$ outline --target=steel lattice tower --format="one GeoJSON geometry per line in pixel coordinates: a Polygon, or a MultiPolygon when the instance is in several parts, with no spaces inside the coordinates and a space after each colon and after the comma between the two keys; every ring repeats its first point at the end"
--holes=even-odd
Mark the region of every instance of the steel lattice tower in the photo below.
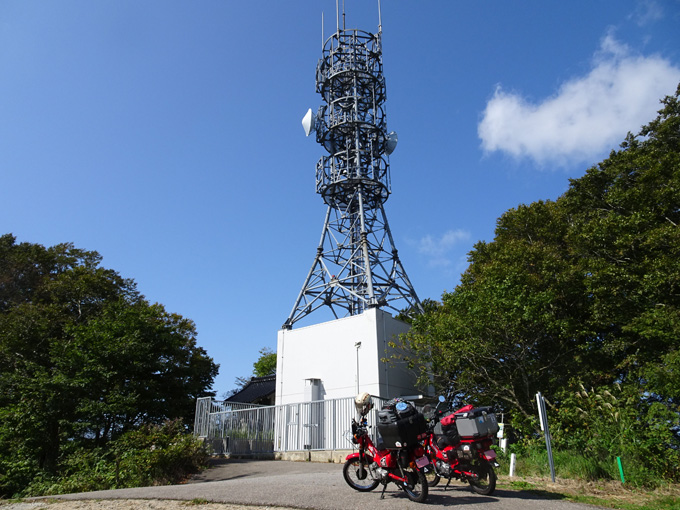
{"type": "Polygon", "coordinates": [[[328,206],[320,241],[314,261],[292,310],[282,328],[289,329],[299,320],[324,305],[329,307],[336,318],[361,314],[370,307],[388,308],[398,313],[405,309],[415,312],[422,311],[422,306],[399,258],[383,206],[391,192],[389,165],[389,155],[396,146],[396,134],[387,132],[384,108],[386,89],[382,66],[381,25],[377,34],[337,26],[337,31],[325,41],[316,72],[316,90],[323,98],[324,103],[314,116],[310,110],[302,121],[306,134],[316,131],[316,140],[329,152],[316,164],[316,190],[328,206]]]}

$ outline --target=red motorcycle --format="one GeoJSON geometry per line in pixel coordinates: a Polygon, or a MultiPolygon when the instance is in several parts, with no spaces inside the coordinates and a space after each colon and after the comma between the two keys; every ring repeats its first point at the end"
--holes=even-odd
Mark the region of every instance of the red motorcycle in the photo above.
{"type": "Polygon", "coordinates": [[[399,413],[405,414],[410,413],[412,404],[394,400],[394,409],[389,409],[389,405],[379,412],[378,430],[385,442],[377,449],[369,435],[366,415],[372,406],[369,394],[363,394],[356,397],[355,404],[360,415],[359,421],[352,419],[352,442],[358,446],[358,451],[347,456],[343,469],[343,476],[346,482],[357,491],[366,492],[374,490],[379,484],[383,484],[381,499],[389,482],[393,482],[404,491],[409,499],[415,502],[424,502],[428,495],[428,484],[423,471],[430,466],[430,460],[418,439],[426,430],[426,423],[422,414],[418,413],[400,418],[399,413]],[[391,415],[397,415],[395,420],[391,415]],[[386,421],[392,423],[380,423],[386,421]]]}
{"type": "Polygon", "coordinates": [[[498,431],[498,425],[495,416],[488,407],[478,408],[468,405],[456,411],[451,410],[444,397],[439,396],[440,402],[433,412],[428,428],[428,433],[423,443],[432,464],[432,468],[427,477],[429,487],[437,486],[441,478],[448,478],[446,489],[453,478],[469,483],[472,490],[478,494],[489,495],[494,492],[496,484],[496,474],[493,466],[499,467],[496,461],[496,454],[491,448],[493,437],[498,431]]]}

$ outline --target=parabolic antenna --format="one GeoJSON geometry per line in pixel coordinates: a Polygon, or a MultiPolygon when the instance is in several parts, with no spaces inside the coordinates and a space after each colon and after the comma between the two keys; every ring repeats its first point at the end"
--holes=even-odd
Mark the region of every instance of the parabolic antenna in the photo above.
{"type": "Polygon", "coordinates": [[[385,150],[387,155],[390,155],[396,148],[398,141],[398,137],[396,132],[392,131],[392,132],[388,133],[386,137],[386,145],[385,150]]]}
{"type": "Polygon", "coordinates": [[[302,120],[302,125],[305,132],[306,136],[309,136],[311,132],[315,131],[315,118],[310,107],[302,120]]]}

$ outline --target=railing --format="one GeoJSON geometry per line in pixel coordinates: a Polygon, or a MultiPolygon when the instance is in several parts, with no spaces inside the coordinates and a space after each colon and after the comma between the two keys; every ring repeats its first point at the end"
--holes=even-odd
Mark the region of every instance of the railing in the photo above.
{"type": "MultiPolygon", "coordinates": [[[[352,448],[351,437],[351,423],[356,414],[353,397],[273,406],[260,406],[223,402],[216,402],[209,398],[202,398],[197,400],[194,434],[205,439],[211,446],[214,454],[249,454],[312,450],[335,450],[352,448]]],[[[375,441],[377,433],[375,427],[377,409],[381,408],[384,400],[378,397],[372,397],[373,409],[368,416],[369,428],[375,441]]]]}

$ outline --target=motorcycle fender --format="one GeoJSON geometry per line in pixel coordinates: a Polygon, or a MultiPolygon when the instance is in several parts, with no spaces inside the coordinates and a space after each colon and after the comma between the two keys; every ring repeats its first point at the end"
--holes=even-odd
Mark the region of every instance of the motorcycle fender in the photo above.
{"type": "MultiPolygon", "coordinates": [[[[345,461],[361,457],[360,453],[356,452],[351,454],[350,454],[346,457],[345,461]]],[[[368,454],[364,454],[364,458],[369,465],[373,460],[372,456],[368,454]]]]}
{"type": "Polygon", "coordinates": [[[489,461],[491,462],[495,460],[496,458],[496,452],[493,450],[488,450],[484,452],[483,453],[484,457],[489,461]]]}

